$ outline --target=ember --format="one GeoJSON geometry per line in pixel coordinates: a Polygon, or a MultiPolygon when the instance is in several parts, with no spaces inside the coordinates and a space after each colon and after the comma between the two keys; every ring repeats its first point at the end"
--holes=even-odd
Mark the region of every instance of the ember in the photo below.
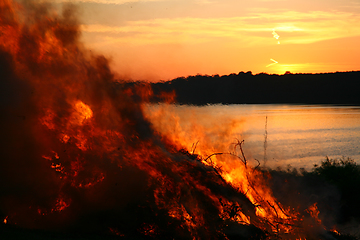
{"type": "Polygon", "coordinates": [[[66,5],[62,14],[58,15],[47,5],[30,3],[24,6],[8,0],[2,0],[0,4],[0,43],[1,109],[0,215],[5,223],[27,229],[40,229],[58,232],[92,233],[139,238],[231,239],[236,237],[257,239],[270,238],[304,239],[310,237],[319,238],[326,235],[326,228],[322,225],[316,205],[301,211],[284,206],[274,198],[261,172],[255,166],[251,166],[242,151],[242,142],[237,141],[233,152],[213,154],[210,149],[200,148],[185,149],[189,144],[181,136],[160,133],[144,114],[144,102],[140,99],[145,99],[152,93],[143,88],[136,91],[126,90],[110,71],[107,59],[84,49],[78,39],[80,34],[74,6],[66,5]]]}

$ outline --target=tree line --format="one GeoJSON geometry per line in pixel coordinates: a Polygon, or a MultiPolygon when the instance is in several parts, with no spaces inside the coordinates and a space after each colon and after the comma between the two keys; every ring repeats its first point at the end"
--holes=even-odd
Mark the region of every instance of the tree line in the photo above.
{"type": "MultiPolygon", "coordinates": [[[[202,105],[219,103],[226,104],[266,104],[271,103],[308,104],[335,104],[360,105],[360,71],[353,71],[351,72],[344,72],[313,74],[293,74],[289,72],[282,75],[262,73],[254,75],[250,72],[241,72],[222,76],[216,75],[200,75],[176,78],[170,81],[165,81],[149,84],[155,96],[159,96],[163,92],[174,92],[176,96],[175,101],[180,104],[202,105]]],[[[151,101],[155,102],[160,100],[154,96],[151,101]]]]}

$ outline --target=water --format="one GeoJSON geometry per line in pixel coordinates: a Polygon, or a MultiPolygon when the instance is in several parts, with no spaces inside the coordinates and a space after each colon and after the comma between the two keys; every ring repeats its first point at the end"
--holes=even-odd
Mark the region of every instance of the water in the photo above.
{"type": "MultiPolygon", "coordinates": [[[[169,105],[160,117],[165,119],[160,128],[165,131],[165,122],[177,121],[177,127],[188,133],[189,142],[199,141],[189,133],[194,131],[194,126],[199,127],[210,135],[215,146],[226,139],[239,139],[245,141],[243,147],[246,155],[250,158],[259,160],[263,166],[274,168],[278,167],[287,168],[288,165],[309,170],[316,164],[321,163],[326,157],[333,158],[350,157],[360,164],[360,106],[294,105],[256,105],[251,104],[247,105],[229,105],[187,106],[169,105]],[[171,112],[171,119],[165,116],[171,112]]],[[[163,105],[152,105],[149,109],[153,110],[163,107],[163,105]]]]}

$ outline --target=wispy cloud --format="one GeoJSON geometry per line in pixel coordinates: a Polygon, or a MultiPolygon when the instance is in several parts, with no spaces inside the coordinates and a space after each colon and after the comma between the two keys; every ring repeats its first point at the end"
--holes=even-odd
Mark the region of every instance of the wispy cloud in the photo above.
{"type": "Polygon", "coordinates": [[[218,2],[218,0],[195,0],[195,3],[202,5],[208,4],[212,4],[218,2]]]}
{"type": "Polygon", "coordinates": [[[286,11],[277,14],[265,13],[258,13],[242,17],[220,18],[172,18],[174,19],[165,18],[137,21],[128,21],[122,26],[115,27],[100,25],[84,25],[83,29],[85,33],[111,34],[106,37],[107,41],[120,42],[130,42],[134,44],[185,42],[196,43],[213,41],[219,39],[227,41],[239,41],[249,44],[271,44],[272,33],[275,29],[277,33],[288,33],[282,36],[282,44],[287,44],[291,43],[300,44],[311,43],[323,40],[347,37],[360,35],[360,15],[357,15],[345,12],[323,12],[319,11],[306,13],[302,12],[286,11]]]}
{"type": "Polygon", "coordinates": [[[254,1],[263,2],[276,2],[287,1],[285,0],[256,0],[254,1]]]}
{"type": "MultiPolygon", "coordinates": [[[[109,4],[121,4],[137,2],[154,2],[165,1],[163,0],[48,0],[49,2],[58,3],[90,3],[109,4]]],[[[168,1],[179,1],[177,0],[165,0],[168,1]]]]}

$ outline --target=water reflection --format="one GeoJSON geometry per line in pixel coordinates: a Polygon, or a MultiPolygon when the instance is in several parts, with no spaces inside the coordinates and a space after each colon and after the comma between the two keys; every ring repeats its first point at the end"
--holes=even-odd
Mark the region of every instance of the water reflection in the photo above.
{"type": "Polygon", "coordinates": [[[326,106],[292,105],[231,105],[185,106],[159,104],[161,105],[148,105],[146,111],[155,127],[165,134],[176,134],[179,143],[185,144],[196,143],[211,146],[213,151],[230,151],[231,143],[236,139],[245,140],[244,150],[246,155],[257,159],[267,166],[272,168],[278,166],[285,167],[290,164],[294,167],[312,168],[314,164],[318,164],[327,156],[331,158],[350,157],[359,163],[360,159],[360,107],[354,106],[326,106]],[[266,120],[267,122],[267,143],[266,152],[264,151],[265,131],[266,120]]]}

